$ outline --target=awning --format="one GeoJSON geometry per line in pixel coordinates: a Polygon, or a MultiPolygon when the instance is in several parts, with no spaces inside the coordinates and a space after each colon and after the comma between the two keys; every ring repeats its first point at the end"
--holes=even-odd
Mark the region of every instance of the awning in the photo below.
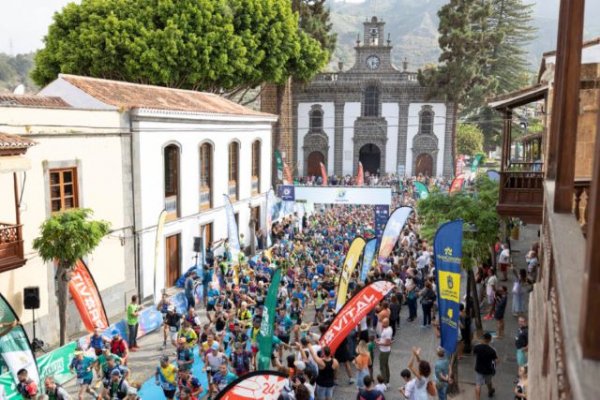
{"type": "Polygon", "coordinates": [[[544,99],[547,94],[548,86],[539,84],[534,86],[529,87],[513,92],[505,94],[494,99],[488,103],[488,107],[498,110],[507,109],[511,109],[544,99]]]}
{"type": "Polygon", "coordinates": [[[0,156],[0,173],[9,173],[25,171],[31,169],[31,163],[29,159],[24,156],[20,155],[13,156],[0,156]]]}

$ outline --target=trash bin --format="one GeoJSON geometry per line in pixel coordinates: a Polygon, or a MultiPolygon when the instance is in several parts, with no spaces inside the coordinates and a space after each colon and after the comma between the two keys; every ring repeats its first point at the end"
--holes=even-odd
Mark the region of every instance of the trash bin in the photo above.
{"type": "Polygon", "coordinates": [[[511,230],[511,240],[519,240],[520,230],[519,225],[515,225],[511,230]]]}

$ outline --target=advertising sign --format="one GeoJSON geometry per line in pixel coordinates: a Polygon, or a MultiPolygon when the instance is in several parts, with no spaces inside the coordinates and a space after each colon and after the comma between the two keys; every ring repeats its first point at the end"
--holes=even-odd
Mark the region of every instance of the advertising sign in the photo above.
{"type": "Polygon", "coordinates": [[[239,240],[238,227],[235,218],[234,210],[230,200],[227,195],[223,195],[224,199],[226,216],[227,222],[227,229],[229,246],[229,250],[231,254],[232,263],[235,264],[239,263],[239,256],[241,249],[239,240]]]}
{"type": "Polygon", "coordinates": [[[389,205],[376,205],[374,208],[374,216],[375,234],[377,238],[381,238],[382,235],[387,222],[389,218],[389,205]]]}
{"type": "Polygon", "coordinates": [[[215,400],[253,400],[257,399],[268,400],[278,400],[288,379],[287,375],[279,372],[266,371],[255,371],[247,374],[237,379],[222,390],[215,398],[215,400]]]}
{"type": "Polygon", "coordinates": [[[341,186],[333,187],[311,186],[295,186],[295,200],[318,204],[328,204],[347,205],[354,204],[377,205],[391,205],[392,197],[392,192],[390,187],[345,187],[341,186]]]}
{"type": "Polygon", "coordinates": [[[68,286],[70,293],[82,319],[87,331],[91,333],[97,328],[106,329],[109,325],[105,310],[101,298],[100,294],[88,268],[80,258],[73,269],[73,274],[68,286]]]}
{"type": "Polygon", "coordinates": [[[338,287],[336,303],[336,311],[340,309],[345,303],[347,299],[347,293],[350,280],[366,243],[364,239],[360,237],[356,237],[352,242],[344,260],[342,268],[341,275],[338,287]]]}
{"type": "Polygon", "coordinates": [[[363,282],[365,281],[372,266],[374,260],[377,247],[378,239],[374,238],[367,242],[365,247],[363,256],[362,267],[360,275],[360,281],[363,282]]]}
{"type": "Polygon", "coordinates": [[[381,239],[378,255],[378,261],[383,264],[392,252],[398,240],[400,234],[410,215],[414,210],[410,207],[401,207],[396,209],[389,218],[385,226],[381,239]]]}

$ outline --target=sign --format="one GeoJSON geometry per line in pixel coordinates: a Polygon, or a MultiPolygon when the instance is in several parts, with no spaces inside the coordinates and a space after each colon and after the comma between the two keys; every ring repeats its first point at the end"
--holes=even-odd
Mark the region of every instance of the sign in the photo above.
{"type": "Polygon", "coordinates": [[[273,371],[254,371],[243,376],[237,379],[222,390],[215,398],[215,400],[254,400],[258,399],[267,400],[277,400],[280,396],[288,380],[288,376],[282,373],[273,371]]]}
{"type": "Polygon", "coordinates": [[[381,238],[382,235],[387,222],[389,218],[389,205],[376,205],[374,208],[374,216],[375,234],[377,238],[381,238]]]}
{"type": "Polygon", "coordinates": [[[398,165],[397,168],[397,173],[399,177],[404,177],[405,175],[405,165],[398,165]]]}
{"type": "Polygon", "coordinates": [[[464,175],[462,174],[454,178],[451,184],[449,191],[449,193],[453,193],[460,192],[462,189],[465,179],[464,175]]]}
{"type": "Polygon", "coordinates": [[[231,260],[234,265],[239,264],[239,256],[241,252],[240,241],[239,243],[238,227],[235,218],[234,210],[230,200],[227,195],[223,195],[224,199],[226,216],[227,222],[227,227],[229,250],[231,256],[231,260]]]}
{"type": "Polygon", "coordinates": [[[352,242],[344,260],[342,268],[341,275],[338,287],[338,293],[336,301],[336,311],[340,309],[345,303],[347,299],[347,293],[350,280],[366,243],[364,239],[360,237],[356,237],[352,242]]]}
{"type": "Polygon", "coordinates": [[[378,239],[374,238],[367,242],[365,247],[363,256],[362,267],[360,275],[360,281],[363,282],[365,281],[372,266],[374,260],[377,247],[378,239]]]}
{"type": "Polygon", "coordinates": [[[458,336],[460,293],[463,223],[463,220],[455,220],[444,224],[437,230],[433,244],[438,286],[437,284],[438,295],[441,346],[450,354],[455,353],[458,336]]]}
{"type": "Polygon", "coordinates": [[[106,329],[109,325],[105,310],[102,301],[100,294],[88,268],[80,258],[73,269],[73,275],[68,285],[70,293],[86,329],[90,334],[97,328],[106,329]]]}
{"type": "Polygon", "coordinates": [[[354,204],[377,205],[391,205],[392,197],[392,192],[390,187],[350,187],[338,186],[334,187],[312,186],[295,186],[295,201],[305,201],[317,204],[332,204],[345,205],[354,204]]]}
{"type": "Polygon", "coordinates": [[[326,332],[321,336],[320,343],[323,346],[328,346],[333,355],[338,347],[349,334],[360,322],[393,288],[395,284],[391,282],[383,280],[378,280],[366,286],[350,299],[346,303],[339,311],[326,332]]]}
{"type": "Polygon", "coordinates": [[[414,183],[415,190],[418,196],[418,199],[424,199],[428,198],[429,194],[429,191],[426,185],[420,182],[416,181],[414,183]]]}
{"type": "Polygon", "coordinates": [[[385,226],[381,239],[378,256],[378,260],[381,264],[385,263],[387,259],[392,252],[398,240],[400,234],[410,215],[413,211],[412,207],[401,207],[396,209],[389,218],[385,226]]]}
{"type": "Polygon", "coordinates": [[[277,269],[273,275],[265,300],[259,335],[257,339],[259,348],[258,362],[258,369],[269,369],[270,367],[273,344],[274,328],[277,304],[277,295],[281,278],[281,270],[277,269]]]}

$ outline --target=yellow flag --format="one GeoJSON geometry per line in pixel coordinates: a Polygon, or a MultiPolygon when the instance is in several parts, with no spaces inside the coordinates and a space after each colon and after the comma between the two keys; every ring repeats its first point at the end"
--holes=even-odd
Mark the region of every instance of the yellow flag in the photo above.
{"type": "Polygon", "coordinates": [[[336,311],[338,311],[345,303],[347,299],[347,294],[349,281],[359,260],[361,254],[366,244],[365,240],[363,238],[357,237],[352,242],[344,260],[338,288],[338,293],[336,303],[336,311]]]}

